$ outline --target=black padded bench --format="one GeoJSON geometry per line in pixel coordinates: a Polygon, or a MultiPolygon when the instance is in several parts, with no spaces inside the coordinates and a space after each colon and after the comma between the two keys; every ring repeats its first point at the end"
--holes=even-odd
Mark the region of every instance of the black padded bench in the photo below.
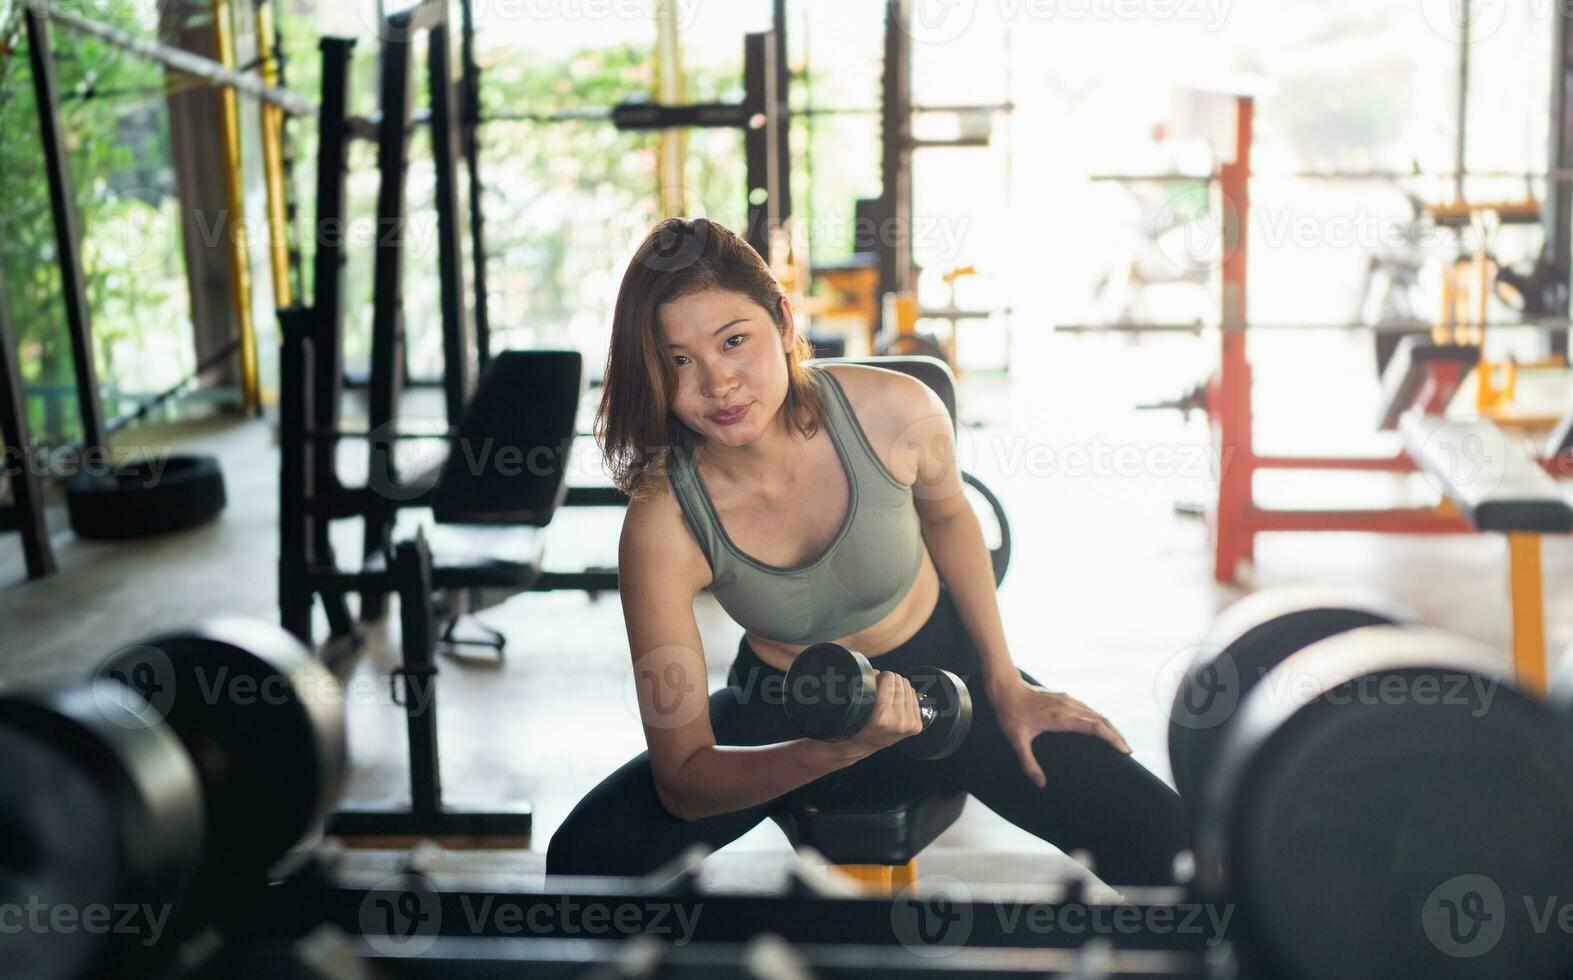
{"type": "Polygon", "coordinates": [[[453,631],[463,613],[537,587],[543,579],[544,529],[566,497],[567,460],[575,434],[575,419],[584,381],[581,355],[575,351],[504,351],[495,356],[468,405],[430,494],[434,523],[367,561],[360,577],[384,577],[401,598],[401,664],[391,672],[406,710],[410,755],[411,801],[408,809],[392,804],[335,813],[328,832],[349,838],[413,840],[424,837],[499,847],[528,847],[532,808],[521,801],[476,812],[444,806],[439,773],[436,710],[436,651],[441,642],[485,645],[502,654],[505,638],[494,630],[481,640],[460,640],[453,631]]]}
{"type": "Polygon", "coordinates": [[[898,766],[873,773],[845,769],[787,796],[772,817],[795,847],[811,847],[852,877],[885,890],[898,889],[916,879],[915,857],[960,817],[968,794],[956,788],[925,786],[898,766]]]}

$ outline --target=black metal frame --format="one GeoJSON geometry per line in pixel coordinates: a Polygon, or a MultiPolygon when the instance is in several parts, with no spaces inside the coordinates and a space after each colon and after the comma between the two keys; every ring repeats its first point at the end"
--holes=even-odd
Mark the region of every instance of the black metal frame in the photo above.
{"type": "Polygon", "coordinates": [[[789,179],[790,153],[781,53],[784,43],[773,30],[744,35],[744,100],[740,103],[703,103],[676,105],[646,102],[625,102],[613,107],[609,118],[618,130],[635,131],[681,128],[741,128],[745,142],[747,219],[745,238],[757,252],[768,260],[771,233],[780,228],[790,215],[789,179]]]}
{"type": "MultiPolygon", "coordinates": [[[[449,428],[458,424],[472,394],[471,340],[465,294],[456,152],[460,116],[449,60],[446,4],[427,0],[388,19],[381,52],[378,225],[374,278],[373,344],[368,432],[345,432],[340,425],[344,386],[342,341],[344,236],[318,236],[312,306],[280,310],[280,610],[283,627],[311,646],[314,600],[323,598],[330,632],[318,655],[336,673],[346,673],[362,646],[363,635],[349,608],[347,593],[359,593],[361,619],[381,617],[389,593],[400,594],[403,664],[393,672],[404,693],[410,756],[410,803],[336,813],[331,825],[334,833],[363,837],[486,837],[495,842],[528,840],[532,808],[523,802],[479,812],[447,807],[442,801],[436,721],[435,656],[443,637],[440,617],[464,609],[464,590],[436,593],[431,552],[423,536],[389,546],[398,509],[431,506],[434,486],[405,481],[393,466],[393,449],[405,435],[393,430],[403,387],[402,259],[410,111],[411,42],[417,32],[428,31],[432,137],[437,169],[439,255],[445,364],[443,386],[449,428]],[[365,520],[362,570],[341,571],[334,558],[329,529],[334,519],[365,520]],[[366,486],[346,487],[336,475],[337,444],[341,438],[366,438],[372,460],[366,486]]],[[[320,43],[323,64],[317,181],[317,222],[325,230],[345,227],[348,144],[359,129],[347,113],[353,39],[326,38],[320,43]]],[[[617,590],[616,569],[589,569],[572,573],[543,573],[518,585],[518,591],[560,589],[617,590]]],[[[628,498],[613,488],[576,488],[567,494],[567,505],[625,505],[628,498]]]]}
{"type": "Polygon", "coordinates": [[[80,247],[80,235],[69,169],[59,117],[59,94],[48,17],[29,5],[23,9],[41,140],[48,181],[62,295],[71,345],[80,419],[87,450],[107,446],[107,435],[93,359],[90,314],[86,298],[80,247]]]}
{"type": "MultiPolygon", "coordinates": [[[[444,402],[450,426],[458,419],[471,393],[472,379],[467,364],[473,333],[463,293],[463,253],[457,201],[457,153],[455,83],[451,67],[447,4],[434,0],[388,15],[380,55],[378,166],[380,181],[377,207],[370,386],[367,399],[370,437],[369,486],[394,489],[405,485],[394,464],[394,424],[404,381],[403,262],[407,211],[405,193],[412,105],[411,58],[416,34],[427,33],[427,82],[432,111],[430,136],[435,167],[441,320],[444,356],[444,402]]],[[[399,504],[385,493],[366,496],[363,554],[370,559],[386,550],[399,504]]],[[[385,610],[382,593],[362,592],[362,619],[380,618],[385,610]]]]}
{"type": "MultiPolygon", "coordinates": [[[[1552,10],[1552,60],[1548,146],[1548,177],[1542,215],[1545,244],[1538,263],[1537,278],[1560,285],[1563,298],[1573,294],[1573,185],[1563,176],[1573,164],[1573,57],[1573,16],[1559,3],[1552,10]]],[[[1569,330],[1559,329],[1548,334],[1548,354],[1566,358],[1569,352],[1569,330]]],[[[1555,315],[1566,316],[1568,312],[1565,302],[1555,315]]]]}
{"type": "Polygon", "coordinates": [[[0,264],[0,442],[19,458],[0,468],[0,475],[9,474],[14,504],[0,508],[0,529],[14,529],[20,532],[28,578],[39,579],[55,573],[58,568],[48,534],[44,511],[42,482],[33,465],[33,447],[25,410],[19,364],[3,266],[0,264]]]}
{"type": "MultiPolygon", "coordinates": [[[[882,181],[874,243],[879,272],[879,297],[894,293],[911,292],[913,282],[913,265],[911,245],[912,192],[911,187],[911,159],[913,144],[911,136],[912,103],[911,92],[911,38],[908,28],[911,12],[908,0],[887,0],[884,29],[884,54],[882,74],[881,137],[881,167],[882,181]]],[[[883,302],[876,306],[876,335],[895,326],[884,322],[883,302]]]]}
{"type": "MultiPolygon", "coordinates": [[[[403,685],[404,698],[394,700],[405,708],[409,753],[410,803],[338,812],[330,820],[331,832],[352,837],[487,837],[525,847],[532,826],[532,809],[525,801],[481,812],[447,807],[442,798],[437,726],[436,645],[431,552],[422,536],[394,545],[385,563],[355,573],[333,568],[331,552],[317,552],[318,534],[326,534],[327,520],[316,508],[316,465],[321,445],[337,441],[330,437],[314,437],[307,426],[315,411],[314,384],[322,379],[315,366],[315,335],[320,325],[313,310],[300,308],[280,311],[281,349],[280,434],[281,449],[279,594],[284,627],[310,646],[312,642],[312,602],[320,594],[328,612],[331,636],[318,655],[336,674],[348,672],[362,645],[362,635],[347,611],[346,592],[383,596],[392,591],[400,595],[402,636],[401,665],[393,674],[403,685]]],[[[352,42],[336,42],[345,53],[352,42]]]]}
{"type": "MultiPolygon", "coordinates": [[[[381,934],[474,940],[519,935],[512,922],[529,921],[531,938],[585,938],[582,923],[542,912],[570,907],[629,908],[615,935],[633,936],[675,921],[691,924],[686,940],[694,946],[746,942],[765,929],[793,943],[900,947],[905,919],[894,915],[888,896],[832,894],[817,886],[812,876],[794,867],[789,888],[778,893],[712,894],[705,890],[699,871],[708,849],[697,847],[643,878],[553,877],[543,886],[522,876],[445,874],[439,883],[425,875],[418,859],[408,862],[402,875],[374,883],[341,874],[324,858],[266,893],[227,911],[237,937],[278,938],[301,934],[326,921],[353,935],[381,934]],[[518,917],[475,916],[474,909],[518,907],[518,917]],[[393,916],[381,914],[392,900],[400,903],[393,916]]],[[[1080,949],[1101,913],[1111,926],[1115,918],[1139,924],[1133,928],[1110,928],[1104,936],[1111,950],[1203,954],[1222,937],[1213,933],[1222,913],[1181,886],[1126,888],[1124,899],[1100,899],[1088,893],[1083,878],[1044,883],[1030,899],[1018,894],[943,897],[951,921],[968,921],[968,949],[1080,949]],[[1041,906],[1040,914],[1074,907],[1089,930],[1021,928],[1026,912],[1041,906]],[[1173,929],[1147,929],[1157,910],[1166,910],[1173,929]]]]}

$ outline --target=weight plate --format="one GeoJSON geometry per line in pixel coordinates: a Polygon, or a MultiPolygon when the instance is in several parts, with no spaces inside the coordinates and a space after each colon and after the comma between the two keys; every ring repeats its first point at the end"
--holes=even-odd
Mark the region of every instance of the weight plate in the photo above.
{"type": "Polygon", "coordinates": [[[0,931],[0,960],[8,973],[29,977],[75,977],[108,970],[111,965],[148,967],[161,952],[153,945],[168,936],[169,910],[184,897],[203,853],[203,814],[198,777],[183,747],[137,697],[124,697],[117,684],[100,681],[55,691],[15,691],[0,697],[0,757],[6,761],[7,778],[0,781],[0,906],[8,917],[0,931]]]}
{"type": "Polygon", "coordinates": [[[1214,622],[1181,680],[1171,708],[1168,739],[1170,760],[1176,786],[1194,815],[1209,762],[1241,703],[1266,673],[1283,660],[1312,643],[1359,627],[1415,622],[1414,614],[1384,599],[1354,591],[1311,587],[1297,587],[1252,594],[1229,606],[1214,622]]]}
{"type": "Polygon", "coordinates": [[[784,708],[792,725],[806,737],[829,741],[840,741],[853,737],[872,716],[876,686],[875,671],[865,656],[833,643],[822,643],[808,647],[795,658],[787,674],[784,708]]]}
{"type": "Polygon", "coordinates": [[[1243,953],[1278,975],[1300,978],[1563,978],[1573,972],[1573,934],[1561,928],[1573,865],[1573,751],[1552,712],[1497,677],[1499,658],[1469,642],[1436,630],[1371,627],[1319,642],[1274,671],[1247,700],[1216,761],[1198,845],[1199,882],[1208,896],[1231,904],[1243,953]]]}
{"type": "Polygon", "coordinates": [[[197,889],[203,900],[221,901],[232,889],[259,885],[278,859],[317,831],[341,789],[345,772],[345,735],[342,696],[334,678],[297,640],[276,626],[239,619],[221,619],[186,631],[157,636],[108,659],[99,674],[123,679],[139,689],[163,714],[197,765],[207,806],[209,853],[197,889]]]}
{"type": "Polygon", "coordinates": [[[970,729],[973,711],[970,693],[958,675],[947,670],[930,667],[921,667],[913,670],[908,677],[918,695],[932,699],[936,717],[919,733],[896,743],[902,753],[913,758],[930,760],[943,758],[952,754],[961,746],[970,729]]]}

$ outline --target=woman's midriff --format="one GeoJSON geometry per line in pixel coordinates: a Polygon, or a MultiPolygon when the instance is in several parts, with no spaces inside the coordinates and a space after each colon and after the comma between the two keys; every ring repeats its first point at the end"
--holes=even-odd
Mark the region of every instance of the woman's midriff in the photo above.
{"type": "MultiPolygon", "coordinates": [[[[838,638],[833,641],[873,659],[900,646],[918,632],[932,614],[939,597],[940,578],[925,547],[919,571],[907,593],[892,611],[876,623],[849,636],[838,638]]],[[[803,644],[790,644],[762,637],[752,631],[744,633],[747,642],[764,663],[783,671],[787,671],[798,654],[808,647],[803,644]]]]}

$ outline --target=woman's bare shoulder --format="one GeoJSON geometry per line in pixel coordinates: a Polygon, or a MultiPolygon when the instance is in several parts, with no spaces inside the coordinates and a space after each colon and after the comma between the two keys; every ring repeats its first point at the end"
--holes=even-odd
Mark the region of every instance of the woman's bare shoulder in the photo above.
{"type": "Polygon", "coordinates": [[[858,364],[836,364],[823,366],[841,385],[855,413],[866,428],[872,423],[885,427],[904,428],[935,414],[946,415],[945,403],[925,383],[907,374],[890,369],[858,364]]]}
{"type": "Polygon", "coordinates": [[[619,568],[636,562],[638,569],[667,574],[681,573],[681,579],[695,581],[695,592],[709,584],[710,570],[699,543],[687,522],[675,493],[665,476],[650,476],[643,493],[629,502],[624,518],[619,551],[619,568]]]}

